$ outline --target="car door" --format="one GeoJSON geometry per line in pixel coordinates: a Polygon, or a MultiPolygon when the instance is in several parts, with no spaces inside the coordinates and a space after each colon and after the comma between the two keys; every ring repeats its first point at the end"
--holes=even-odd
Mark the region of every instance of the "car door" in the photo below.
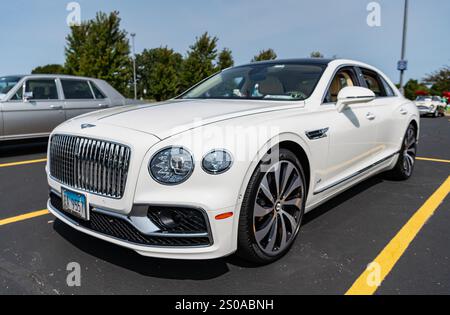
{"type": "Polygon", "coordinates": [[[65,121],[64,103],[59,94],[57,86],[56,78],[49,78],[30,78],[25,80],[23,86],[18,87],[17,90],[9,100],[3,103],[2,110],[3,112],[4,134],[5,138],[46,136],[57,126],[65,121]]]}
{"type": "Polygon", "coordinates": [[[317,185],[316,193],[320,193],[338,185],[348,178],[358,173],[372,163],[374,153],[376,137],[376,125],[374,121],[373,108],[371,102],[367,103],[358,103],[348,106],[340,113],[336,108],[337,98],[340,90],[347,86],[362,86],[362,82],[358,76],[356,68],[352,66],[347,66],[339,69],[335,74],[330,83],[320,110],[327,115],[321,115],[327,120],[329,127],[329,146],[326,171],[322,175],[320,184],[317,185]]]}
{"type": "Polygon", "coordinates": [[[90,82],[84,79],[66,78],[62,78],[60,79],[65,101],[66,117],[68,119],[87,113],[109,107],[109,102],[101,91],[92,87],[90,82]]]}
{"type": "Polygon", "coordinates": [[[393,89],[384,77],[376,71],[360,67],[360,75],[363,79],[363,84],[375,93],[376,97],[372,102],[372,112],[375,117],[374,122],[377,126],[376,143],[374,162],[381,160],[395,153],[399,150],[399,146],[400,142],[397,135],[403,135],[406,130],[405,119],[408,113],[406,108],[403,103],[402,99],[397,96],[393,89]]]}

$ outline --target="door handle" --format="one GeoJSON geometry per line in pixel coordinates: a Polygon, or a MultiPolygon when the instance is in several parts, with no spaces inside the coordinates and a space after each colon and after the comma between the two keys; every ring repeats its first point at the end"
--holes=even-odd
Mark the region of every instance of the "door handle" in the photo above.
{"type": "Polygon", "coordinates": [[[373,120],[377,117],[372,113],[370,112],[366,114],[366,118],[369,120],[373,120]]]}
{"type": "Polygon", "coordinates": [[[98,107],[103,108],[105,108],[109,106],[108,104],[99,104],[98,107]]]}
{"type": "Polygon", "coordinates": [[[406,109],[402,108],[400,110],[400,114],[403,115],[409,114],[408,113],[408,111],[406,109]]]}
{"type": "Polygon", "coordinates": [[[63,106],[61,105],[50,105],[50,108],[53,109],[59,110],[63,109],[63,106]]]}

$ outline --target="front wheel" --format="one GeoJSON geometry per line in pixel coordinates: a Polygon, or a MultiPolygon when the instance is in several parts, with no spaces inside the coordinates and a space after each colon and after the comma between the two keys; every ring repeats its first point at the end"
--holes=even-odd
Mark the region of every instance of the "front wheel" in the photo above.
{"type": "Polygon", "coordinates": [[[413,172],[415,164],[417,149],[417,132],[416,128],[412,125],[410,125],[407,130],[402,146],[399,156],[398,160],[393,170],[388,173],[392,179],[399,180],[406,180],[410,178],[413,172]]]}
{"type": "Polygon", "coordinates": [[[265,264],[270,263],[280,258],[288,252],[298,234],[303,216],[306,202],[306,183],[303,168],[297,157],[290,150],[280,149],[279,161],[260,164],[250,180],[242,205],[239,225],[238,240],[238,255],[244,259],[259,264],[265,264]]]}

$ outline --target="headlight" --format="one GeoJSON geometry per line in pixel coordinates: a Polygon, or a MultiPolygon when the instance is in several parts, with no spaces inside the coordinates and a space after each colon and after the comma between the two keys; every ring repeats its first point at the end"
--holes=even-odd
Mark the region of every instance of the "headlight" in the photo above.
{"type": "Polygon", "coordinates": [[[194,169],[194,163],[192,155],[185,149],[180,147],[171,147],[162,150],[155,154],[152,159],[149,166],[149,171],[152,177],[159,183],[167,185],[174,185],[179,184],[187,180],[191,175],[194,169]]]}
{"type": "Polygon", "coordinates": [[[204,157],[202,163],[202,167],[204,171],[210,174],[215,175],[221,174],[227,171],[231,168],[232,164],[232,159],[231,154],[224,150],[213,150],[204,157]]]}

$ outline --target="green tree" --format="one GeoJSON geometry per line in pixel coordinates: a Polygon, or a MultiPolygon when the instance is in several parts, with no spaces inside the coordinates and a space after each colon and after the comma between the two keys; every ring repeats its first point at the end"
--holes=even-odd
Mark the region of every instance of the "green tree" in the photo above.
{"type": "Polygon", "coordinates": [[[231,50],[227,48],[224,48],[220,53],[218,57],[217,66],[217,67],[219,71],[234,66],[234,61],[231,50]]]}
{"type": "Polygon", "coordinates": [[[277,55],[273,49],[267,49],[259,52],[259,54],[255,56],[254,57],[251,61],[252,62],[264,61],[269,60],[273,60],[277,59],[277,55]]]}
{"type": "Polygon", "coordinates": [[[39,66],[33,69],[31,73],[34,74],[65,74],[66,72],[65,68],[62,65],[58,64],[47,64],[49,65],[39,66]]]}
{"type": "Polygon", "coordinates": [[[431,89],[430,89],[432,94],[441,96],[443,92],[448,91],[450,91],[450,66],[444,66],[444,67],[437,71],[433,73],[426,76],[423,81],[428,84],[432,85],[431,89]]]}
{"type": "Polygon", "coordinates": [[[324,55],[319,51],[313,51],[310,55],[311,58],[324,58],[324,55]]]}
{"type": "Polygon", "coordinates": [[[405,84],[404,89],[404,91],[405,97],[411,100],[414,100],[416,97],[416,92],[419,91],[424,91],[428,92],[429,91],[426,85],[420,83],[416,80],[411,79],[405,84]]]}
{"type": "Polygon", "coordinates": [[[184,88],[187,88],[214,74],[217,70],[214,64],[217,56],[217,47],[218,37],[211,37],[207,32],[196,38],[196,42],[191,46],[189,50],[183,66],[183,76],[182,74],[184,88]]]}
{"type": "Polygon", "coordinates": [[[99,11],[94,19],[84,22],[79,26],[71,26],[71,33],[66,37],[67,43],[65,51],[66,55],[66,60],[65,67],[70,74],[93,77],[106,80],[114,87],[121,92],[125,94],[129,94],[129,86],[132,77],[129,42],[127,38],[127,31],[120,29],[120,24],[121,20],[117,11],[108,14],[99,11]]]}
{"type": "Polygon", "coordinates": [[[166,47],[162,47],[158,48],[146,50],[136,56],[137,67],[138,87],[139,94],[146,98],[150,98],[159,101],[170,99],[178,95],[181,91],[182,82],[181,79],[182,64],[183,60],[181,55],[166,47]]]}

